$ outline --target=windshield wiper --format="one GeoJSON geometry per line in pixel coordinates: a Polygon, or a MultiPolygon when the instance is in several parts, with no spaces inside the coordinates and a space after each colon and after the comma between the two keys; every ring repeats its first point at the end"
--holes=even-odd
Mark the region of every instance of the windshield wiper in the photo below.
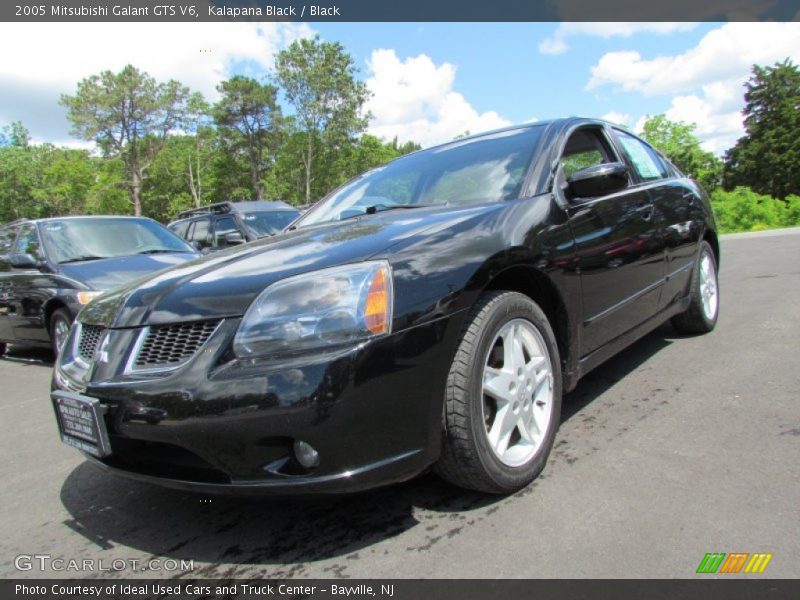
{"type": "Polygon", "coordinates": [[[84,255],[82,256],[74,257],[66,260],[62,260],[59,264],[66,264],[71,263],[88,261],[106,259],[112,257],[106,256],[84,255]]]}
{"type": "Polygon", "coordinates": [[[135,254],[144,255],[154,254],[169,253],[189,253],[189,250],[181,250],[173,249],[175,250],[165,249],[151,249],[138,252],[135,254]]]}
{"type": "Polygon", "coordinates": [[[352,218],[375,214],[380,212],[384,212],[399,209],[411,209],[431,207],[436,205],[430,204],[408,204],[386,205],[377,204],[369,206],[364,209],[364,212],[354,213],[340,218],[339,220],[346,220],[352,218]]]}

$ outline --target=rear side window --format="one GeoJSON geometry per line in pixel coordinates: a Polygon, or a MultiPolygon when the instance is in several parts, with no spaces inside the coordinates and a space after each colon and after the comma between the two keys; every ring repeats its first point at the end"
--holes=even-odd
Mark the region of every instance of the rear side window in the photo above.
{"type": "Polygon", "coordinates": [[[649,146],[640,140],[626,133],[619,131],[615,131],[618,140],[623,151],[642,181],[651,181],[668,177],[669,175],[669,170],[655,151],[649,146]]]}
{"type": "Polygon", "coordinates": [[[187,231],[191,221],[183,221],[181,222],[177,222],[170,225],[169,228],[174,233],[180,237],[186,238],[187,231]]]}

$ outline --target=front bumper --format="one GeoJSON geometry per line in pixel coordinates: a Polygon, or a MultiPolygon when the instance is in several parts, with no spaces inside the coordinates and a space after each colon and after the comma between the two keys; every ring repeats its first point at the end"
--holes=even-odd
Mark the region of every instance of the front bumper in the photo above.
{"type": "MultiPolygon", "coordinates": [[[[99,399],[106,409],[104,418],[113,454],[92,461],[105,469],[132,478],[178,489],[190,489],[206,493],[287,494],[352,492],[406,480],[424,471],[438,458],[441,439],[441,414],[445,385],[461,323],[453,315],[407,329],[328,358],[314,357],[290,364],[277,365],[255,361],[238,361],[229,350],[239,319],[226,319],[209,340],[205,348],[180,368],[166,373],[130,374],[122,367],[130,361],[123,348],[129,345],[124,331],[105,351],[113,357],[108,364],[97,367],[82,391],[85,395],[99,399]],[[320,452],[319,466],[304,470],[291,451],[295,440],[303,440],[320,452]]],[[[54,388],[66,388],[64,377],[54,376],[54,388]]]]}

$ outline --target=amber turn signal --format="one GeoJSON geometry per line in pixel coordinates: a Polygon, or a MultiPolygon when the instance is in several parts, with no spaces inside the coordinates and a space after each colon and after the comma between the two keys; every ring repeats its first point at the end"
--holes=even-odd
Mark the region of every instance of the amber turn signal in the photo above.
{"type": "Polygon", "coordinates": [[[392,294],[390,276],[388,272],[388,267],[382,266],[376,270],[373,276],[368,289],[365,306],[364,316],[366,328],[371,332],[375,334],[389,333],[390,329],[391,307],[391,298],[392,294]]]}

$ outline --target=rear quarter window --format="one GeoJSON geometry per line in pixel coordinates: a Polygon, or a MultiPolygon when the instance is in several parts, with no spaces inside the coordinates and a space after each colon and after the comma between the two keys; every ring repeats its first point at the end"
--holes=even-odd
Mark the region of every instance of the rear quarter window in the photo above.
{"type": "Polygon", "coordinates": [[[180,222],[172,223],[168,228],[174,233],[180,237],[185,239],[187,231],[190,221],[184,221],[180,222]]]}
{"type": "Polygon", "coordinates": [[[620,131],[616,131],[616,136],[622,150],[642,181],[652,181],[668,177],[670,176],[669,170],[656,151],[640,140],[626,133],[620,131]]]}

